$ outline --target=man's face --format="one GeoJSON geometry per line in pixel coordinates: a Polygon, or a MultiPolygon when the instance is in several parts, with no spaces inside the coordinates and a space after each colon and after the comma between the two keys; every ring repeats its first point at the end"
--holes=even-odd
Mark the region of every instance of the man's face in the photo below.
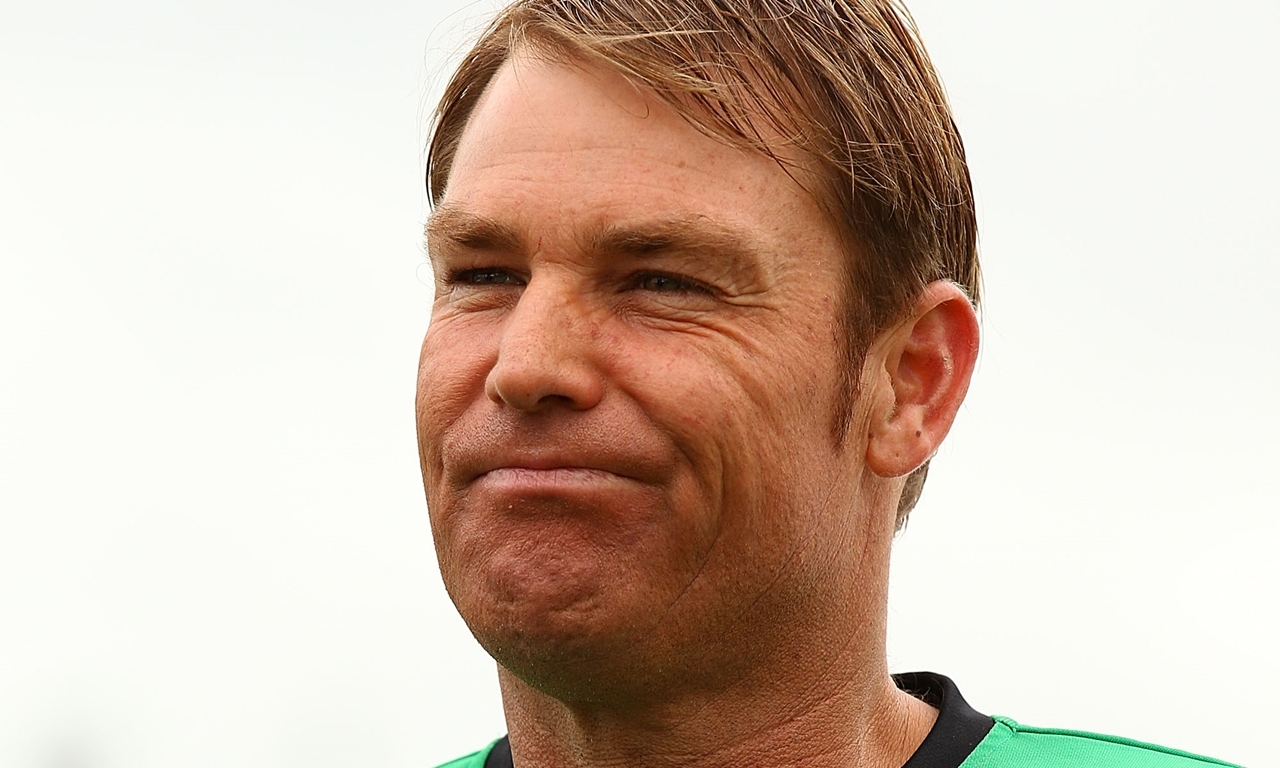
{"type": "Polygon", "coordinates": [[[435,542],[446,587],[476,637],[502,664],[535,686],[573,696],[575,675],[628,679],[681,675],[769,652],[770,632],[799,628],[834,583],[857,573],[863,533],[849,507],[863,466],[856,435],[843,451],[831,434],[841,380],[838,318],[844,281],[838,239],[816,204],[774,161],[706,137],[651,94],[604,70],[551,63],[522,54],[501,69],[473,114],[459,145],[445,196],[429,225],[429,248],[437,285],[432,321],[422,349],[417,406],[421,459],[435,542]]]}

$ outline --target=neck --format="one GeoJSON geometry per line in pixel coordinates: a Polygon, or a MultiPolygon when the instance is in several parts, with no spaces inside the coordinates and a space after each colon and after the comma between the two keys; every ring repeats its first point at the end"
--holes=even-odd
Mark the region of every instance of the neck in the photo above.
{"type": "Polygon", "coordinates": [[[918,747],[934,723],[938,713],[928,705],[896,689],[887,673],[813,689],[806,695],[795,696],[785,705],[769,696],[767,706],[759,699],[726,693],[710,698],[693,697],[659,706],[623,710],[570,705],[543,695],[503,671],[501,682],[515,764],[519,768],[597,768],[605,766],[636,768],[724,768],[748,765],[760,768],[900,768],[918,747]]]}

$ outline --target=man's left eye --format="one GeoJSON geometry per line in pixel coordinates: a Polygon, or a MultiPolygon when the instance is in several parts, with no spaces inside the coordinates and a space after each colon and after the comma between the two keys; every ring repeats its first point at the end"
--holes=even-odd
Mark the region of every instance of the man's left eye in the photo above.
{"type": "Polygon", "coordinates": [[[637,287],[643,290],[661,293],[691,292],[708,293],[708,289],[700,283],[676,276],[663,274],[647,274],[639,277],[637,281],[637,287]]]}

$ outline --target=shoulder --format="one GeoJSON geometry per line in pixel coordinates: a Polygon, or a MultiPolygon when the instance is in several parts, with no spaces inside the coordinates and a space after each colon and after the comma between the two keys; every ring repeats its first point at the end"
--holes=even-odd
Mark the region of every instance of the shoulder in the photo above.
{"type": "Polygon", "coordinates": [[[484,768],[487,757],[493,748],[495,744],[490,744],[483,749],[440,765],[436,768],[484,768]]]}
{"type": "Polygon", "coordinates": [[[1233,764],[1168,748],[1119,737],[1069,730],[1040,728],[1023,725],[1005,717],[996,716],[994,727],[964,762],[960,768],[1090,768],[1210,768],[1216,766],[1240,767],[1233,764]]]}

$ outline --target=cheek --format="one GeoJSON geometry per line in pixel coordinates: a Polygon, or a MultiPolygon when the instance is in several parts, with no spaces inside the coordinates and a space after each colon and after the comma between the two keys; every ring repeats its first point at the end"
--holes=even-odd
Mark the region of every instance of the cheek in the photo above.
{"type": "Polygon", "coordinates": [[[815,437],[829,434],[829,411],[833,408],[839,378],[834,364],[814,350],[816,345],[791,339],[784,343],[726,343],[722,340],[673,339],[671,343],[649,348],[644,355],[628,355],[620,364],[619,380],[627,382],[628,395],[697,459],[705,451],[713,451],[726,457],[741,456],[743,461],[772,461],[784,459],[778,449],[813,443],[815,437]]]}
{"type": "Polygon", "coordinates": [[[684,532],[706,542],[719,537],[719,529],[734,522],[726,517],[749,515],[758,504],[762,484],[763,459],[772,453],[773,413],[761,404],[760,387],[735,370],[733,359],[742,353],[738,350],[725,350],[685,336],[674,336],[656,343],[654,339],[619,340],[612,348],[621,350],[609,364],[611,378],[656,432],[663,434],[680,469],[668,490],[668,504],[690,529],[684,532]]]}
{"type": "Polygon", "coordinates": [[[444,434],[471,406],[484,397],[485,379],[493,364],[492,354],[488,354],[484,333],[461,322],[450,320],[433,320],[424,340],[420,356],[415,403],[417,431],[424,480],[429,502],[439,490],[443,471],[441,447],[444,434]]]}
{"type": "Polygon", "coordinates": [[[834,443],[830,428],[838,383],[835,364],[812,339],[788,338],[785,343],[764,332],[749,339],[683,338],[648,347],[644,356],[628,355],[617,360],[617,379],[626,383],[628,393],[661,431],[668,434],[687,470],[687,483],[674,491],[684,496],[671,502],[676,509],[697,498],[703,536],[743,535],[751,540],[753,530],[766,539],[785,536],[787,525],[803,523],[780,509],[825,493],[822,477],[829,475],[834,443]]]}

